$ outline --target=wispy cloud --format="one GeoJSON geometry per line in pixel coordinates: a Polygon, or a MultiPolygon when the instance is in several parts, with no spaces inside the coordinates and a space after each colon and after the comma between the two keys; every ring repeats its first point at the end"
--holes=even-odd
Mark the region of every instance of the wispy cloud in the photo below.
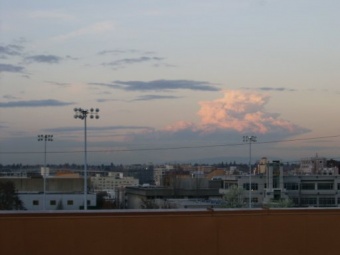
{"type": "Polygon", "coordinates": [[[120,89],[128,91],[165,91],[182,89],[200,91],[219,91],[220,89],[214,86],[209,82],[189,80],[155,80],[153,81],[115,81],[112,83],[88,83],[91,85],[105,86],[107,87],[120,89]]]}
{"type": "Polygon", "coordinates": [[[13,65],[9,64],[0,64],[0,72],[7,72],[18,73],[22,73],[24,71],[24,67],[22,66],[13,65]]]}
{"type": "Polygon", "coordinates": [[[0,55],[1,57],[10,56],[14,56],[21,55],[22,53],[23,47],[19,45],[9,44],[11,45],[1,46],[0,47],[0,55]]]}
{"type": "Polygon", "coordinates": [[[60,62],[62,59],[63,58],[53,55],[35,55],[33,56],[25,57],[25,61],[29,63],[35,62],[40,63],[56,64],[60,62]]]}
{"type": "Polygon", "coordinates": [[[52,38],[54,40],[59,41],[63,41],[71,39],[82,36],[99,34],[106,33],[113,30],[115,27],[113,23],[109,21],[107,22],[99,22],[86,27],[84,27],[66,34],[62,35],[52,38]]]}
{"type": "Polygon", "coordinates": [[[266,91],[297,91],[294,89],[286,88],[282,87],[260,87],[259,90],[266,91]]]}
{"type": "Polygon", "coordinates": [[[68,86],[71,84],[69,83],[56,82],[50,81],[45,81],[48,83],[54,85],[63,87],[68,86]]]}
{"type": "MultiPolygon", "coordinates": [[[[155,130],[151,127],[145,126],[105,126],[101,127],[88,127],[88,130],[105,131],[128,130],[148,130],[150,131],[155,130]]],[[[59,128],[46,129],[43,131],[50,132],[76,132],[81,131],[84,129],[80,127],[61,127],[59,128]]]]}
{"type": "Polygon", "coordinates": [[[170,96],[154,95],[143,95],[145,96],[140,96],[132,101],[148,101],[155,100],[172,99],[176,99],[181,97],[174,96],[170,96]]]}
{"type": "Polygon", "coordinates": [[[133,58],[126,58],[113,61],[112,62],[104,63],[101,65],[107,66],[111,66],[116,68],[119,67],[124,67],[127,65],[135,64],[138,63],[155,62],[159,62],[163,60],[164,59],[159,57],[155,57],[141,56],[143,57],[133,58]]]}
{"type": "Polygon", "coordinates": [[[69,102],[64,102],[56,100],[50,99],[46,99],[48,100],[38,100],[20,101],[4,102],[0,102],[0,108],[5,108],[24,107],[54,107],[63,106],[72,105],[75,103],[69,102]]]}
{"type": "Polygon", "coordinates": [[[146,55],[155,54],[155,52],[151,51],[143,51],[135,49],[116,49],[112,50],[103,50],[99,52],[98,51],[98,55],[112,55],[129,54],[139,54],[146,55]]]}
{"type": "Polygon", "coordinates": [[[71,15],[65,13],[54,11],[48,11],[44,10],[46,11],[35,11],[30,13],[29,16],[30,18],[39,19],[54,19],[60,21],[60,20],[65,21],[70,21],[75,20],[75,17],[71,15]]]}
{"type": "Polygon", "coordinates": [[[297,90],[295,89],[288,88],[282,87],[257,87],[253,88],[245,87],[242,89],[251,90],[268,91],[284,92],[287,91],[292,92],[297,90]]]}

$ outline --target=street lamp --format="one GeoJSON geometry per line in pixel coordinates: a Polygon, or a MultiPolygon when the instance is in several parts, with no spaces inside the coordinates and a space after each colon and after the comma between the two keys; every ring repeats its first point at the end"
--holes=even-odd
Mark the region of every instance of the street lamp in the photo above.
{"type": "Polygon", "coordinates": [[[46,147],[47,142],[52,142],[53,140],[53,135],[48,135],[44,134],[46,135],[38,135],[38,141],[44,141],[44,163],[43,180],[43,210],[46,210],[46,173],[47,169],[46,160],[46,147]]]}
{"type": "Polygon", "coordinates": [[[95,119],[99,119],[99,114],[98,116],[99,110],[98,108],[95,109],[91,108],[90,110],[79,108],[74,108],[75,115],[74,116],[75,119],[79,119],[84,120],[84,210],[87,210],[87,126],[86,121],[88,114],[92,120],[94,117],[95,119]]]}
{"type": "Polygon", "coordinates": [[[252,206],[251,202],[252,197],[251,194],[252,190],[251,185],[251,154],[251,145],[252,143],[257,141],[257,137],[255,136],[243,136],[243,142],[249,143],[249,208],[253,207],[252,206]]]}

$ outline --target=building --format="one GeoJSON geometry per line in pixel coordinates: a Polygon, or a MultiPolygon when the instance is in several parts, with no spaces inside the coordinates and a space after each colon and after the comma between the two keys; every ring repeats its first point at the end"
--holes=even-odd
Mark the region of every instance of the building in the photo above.
{"type": "Polygon", "coordinates": [[[249,185],[249,176],[240,175],[238,176],[224,176],[214,177],[215,180],[221,180],[221,187],[220,192],[226,194],[233,185],[244,188],[243,197],[245,207],[249,202],[249,186],[251,186],[252,207],[261,207],[289,199],[295,207],[335,207],[340,206],[340,177],[337,173],[337,171],[333,171],[327,174],[320,172],[324,174],[304,175],[283,175],[283,165],[278,161],[274,161],[261,164],[260,173],[251,176],[251,185],[249,185]]]}
{"type": "Polygon", "coordinates": [[[135,177],[124,177],[123,173],[119,172],[109,172],[107,176],[104,176],[100,174],[96,174],[96,175],[90,178],[94,191],[98,192],[99,191],[105,191],[114,190],[117,188],[129,186],[138,186],[139,184],[139,180],[134,178],[135,177]]]}
{"type": "MultiPolygon", "coordinates": [[[[44,179],[41,175],[32,177],[26,175],[6,176],[0,177],[0,182],[5,182],[9,181],[14,184],[18,195],[22,202],[26,210],[78,210],[83,208],[84,204],[84,179],[77,174],[67,175],[60,174],[55,176],[45,176],[44,179]]],[[[88,192],[87,197],[87,204],[89,208],[96,206],[96,194],[88,192]]]]}
{"type": "Polygon", "coordinates": [[[144,187],[127,187],[125,191],[126,199],[126,205],[127,209],[138,209],[145,208],[143,209],[160,208],[170,208],[169,204],[167,200],[172,199],[184,199],[189,200],[196,199],[205,200],[207,201],[211,199],[221,199],[222,196],[219,192],[219,188],[210,188],[190,189],[152,186],[144,187]]]}

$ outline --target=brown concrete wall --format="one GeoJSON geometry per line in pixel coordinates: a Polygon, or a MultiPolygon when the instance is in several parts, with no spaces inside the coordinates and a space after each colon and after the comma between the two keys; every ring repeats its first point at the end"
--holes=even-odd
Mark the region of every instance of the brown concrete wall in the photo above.
{"type": "Polygon", "coordinates": [[[0,213],[0,248],[1,254],[30,254],[34,255],[89,254],[101,255],[106,254],[120,255],[124,254],[173,255],[220,255],[224,254],[239,255],[308,255],[333,255],[340,254],[340,250],[338,233],[340,228],[340,209],[324,210],[309,210],[263,210],[241,211],[201,211],[191,212],[187,211],[175,212],[98,212],[76,213],[24,213],[16,214],[0,213]]]}

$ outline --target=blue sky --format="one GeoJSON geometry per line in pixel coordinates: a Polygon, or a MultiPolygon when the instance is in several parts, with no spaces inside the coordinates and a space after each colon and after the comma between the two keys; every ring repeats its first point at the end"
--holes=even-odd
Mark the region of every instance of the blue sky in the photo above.
{"type": "Polygon", "coordinates": [[[29,1],[5,0],[0,3],[0,132],[0,164],[17,163],[37,164],[42,162],[43,144],[36,140],[37,134],[54,134],[54,141],[48,144],[48,161],[52,163],[82,163],[84,122],[73,118],[73,107],[100,108],[100,120],[88,120],[88,139],[89,163],[136,163],[185,161],[213,158],[245,158],[248,154],[247,144],[242,144],[242,135],[256,135],[259,141],[253,148],[254,159],[266,156],[271,159],[296,160],[318,154],[326,157],[339,158],[340,123],[337,119],[339,106],[340,33],[339,0],[319,0],[187,0],[89,1],[29,1]]]}

